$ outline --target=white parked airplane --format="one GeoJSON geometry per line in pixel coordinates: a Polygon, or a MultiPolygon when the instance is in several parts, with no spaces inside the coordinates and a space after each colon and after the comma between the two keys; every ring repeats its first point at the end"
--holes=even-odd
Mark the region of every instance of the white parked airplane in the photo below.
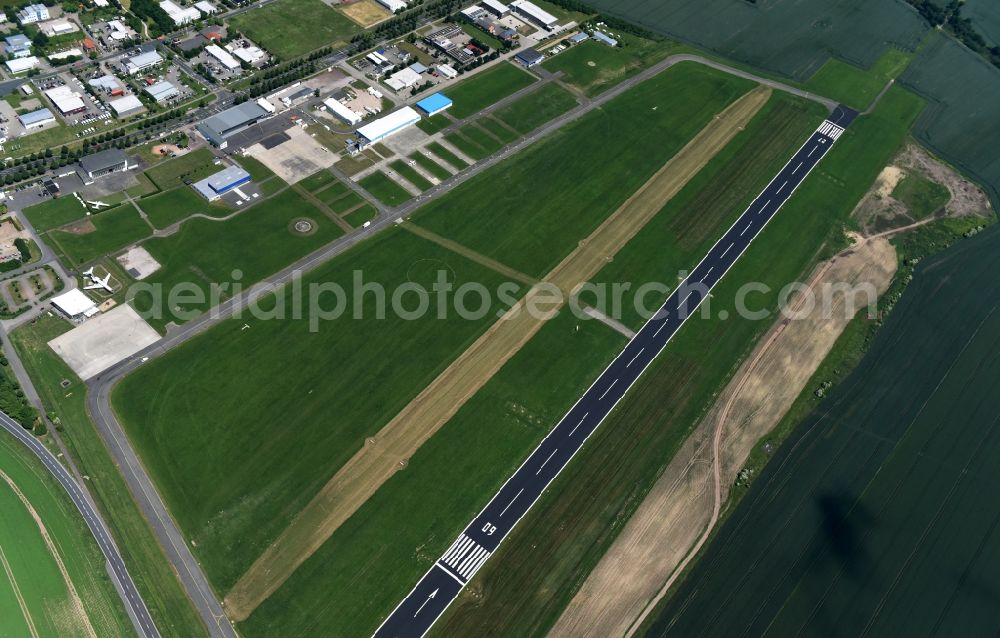
{"type": "Polygon", "coordinates": [[[114,292],[110,285],[111,274],[109,272],[103,280],[91,274],[90,279],[92,283],[84,287],[85,290],[99,289],[103,289],[110,293],[114,292]]]}
{"type": "Polygon", "coordinates": [[[86,201],[86,203],[93,208],[99,209],[109,207],[111,205],[101,201],[86,201]]]}

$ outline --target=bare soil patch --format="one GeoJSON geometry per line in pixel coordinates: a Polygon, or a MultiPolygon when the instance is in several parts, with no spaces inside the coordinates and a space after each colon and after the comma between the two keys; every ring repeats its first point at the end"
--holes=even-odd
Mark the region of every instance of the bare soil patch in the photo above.
{"type": "MultiPolygon", "coordinates": [[[[855,308],[862,308],[867,300],[861,292],[832,295],[831,313],[823,313],[821,305],[798,320],[779,319],[740,368],[704,419],[697,426],[618,537],[562,615],[550,635],[555,637],[587,635],[616,636],[628,635],[667,590],[697,552],[718,519],[720,506],[755,444],[778,424],[851,320],[844,308],[851,296],[855,308]]],[[[818,292],[833,284],[870,285],[881,295],[886,290],[896,270],[896,253],[885,238],[860,239],[856,246],[819,265],[808,286],[818,292]]]]}
{"type": "MultiPolygon", "coordinates": [[[[522,310],[531,298],[548,298],[545,287],[533,286],[523,301],[512,308],[444,371],[343,466],[241,578],[224,600],[231,617],[242,621],[276,589],[399,469],[404,468],[408,459],[462,407],[541,327],[544,321],[522,310]]],[[[770,97],[771,89],[758,87],[732,104],[670,160],[661,169],[542,280],[561,289],[567,299],[577,287],[591,278],[752,119],[770,97]]]]}
{"type": "Polygon", "coordinates": [[[361,26],[366,28],[384,20],[388,18],[392,15],[388,10],[382,7],[372,0],[361,0],[348,4],[341,5],[341,12],[353,21],[361,26]]]}

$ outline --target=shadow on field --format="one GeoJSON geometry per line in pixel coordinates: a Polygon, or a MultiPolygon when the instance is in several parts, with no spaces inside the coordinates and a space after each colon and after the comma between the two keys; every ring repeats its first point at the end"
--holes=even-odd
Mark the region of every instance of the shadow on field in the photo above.
{"type": "Polygon", "coordinates": [[[846,492],[820,494],[817,499],[820,518],[821,543],[820,552],[829,551],[832,559],[848,578],[854,579],[860,575],[859,571],[862,566],[869,561],[869,553],[864,545],[867,532],[874,524],[875,520],[865,506],[857,500],[855,496],[846,492]]]}

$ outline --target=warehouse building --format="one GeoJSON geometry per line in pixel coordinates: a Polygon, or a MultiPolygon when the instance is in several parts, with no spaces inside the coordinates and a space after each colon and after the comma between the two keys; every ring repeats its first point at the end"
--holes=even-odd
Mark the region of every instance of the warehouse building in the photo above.
{"type": "Polygon", "coordinates": [[[568,38],[569,42],[573,44],[578,44],[585,41],[589,39],[590,36],[584,32],[579,32],[568,38]]]}
{"type": "Polygon", "coordinates": [[[206,16],[215,14],[218,10],[217,7],[208,2],[204,0],[200,0],[193,5],[200,11],[200,12],[206,16]]]}
{"type": "Polygon", "coordinates": [[[424,99],[417,102],[416,106],[430,116],[440,113],[450,108],[453,104],[452,100],[443,94],[439,92],[431,95],[424,99]]]}
{"type": "Polygon", "coordinates": [[[352,126],[356,125],[362,121],[362,117],[351,109],[339,101],[331,98],[323,101],[328,110],[340,119],[352,126]]]}
{"type": "Polygon", "coordinates": [[[549,31],[553,30],[558,23],[558,19],[554,16],[528,0],[515,0],[510,4],[510,9],[515,13],[527,19],[537,25],[549,31]]]}
{"type": "Polygon", "coordinates": [[[76,321],[92,317],[100,312],[97,306],[85,293],[78,289],[73,289],[61,295],[52,298],[52,304],[57,310],[69,319],[76,321]]]}
{"type": "Polygon", "coordinates": [[[388,115],[378,119],[362,127],[357,130],[359,147],[363,148],[383,140],[413,125],[421,119],[419,113],[411,107],[406,106],[388,115]]]}
{"type": "Polygon", "coordinates": [[[593,39],[599,42],[608,46],[614,47],[618,47],[618,41],[614,39],[600,31],[594,31],[592,35],[593,39]]]}
{"type": "Polygon", "coordinates": [[[36,67],[39,59],[33,55],[28,57],[11,59],[5,63],[12,75],[16,75],[30,70],[36,67]]]}
{"type": "Polygon", "coordinates": [[[137,113],[143,110],[144,106],[140,99],[134,95],[130,95],[108,102],[108,106],[112,109],[118,118],[126,117],[137,113]]]}
{"type": "Polygon", "coordinates": [[[406,89],[419,84],[422,78],[420,74],[409,68],[405,68],[393,74],[389,78],[385,80],[385,84],[396,92],[406,89]]]}
{"type": "Polygon", "coordinates": [[[170,0],[162,0],[159,5],[175,23],[178,26],[188,24],[201,18],[201,13],[197,8],[191,7],[182,7],[178,5],[170,0]]]}
{"type": "Polygon", "coordinates": [[[163,103],[180,95],[180,92],[174,84],[168,81],[159,81],[152,85],[145,88],[144,91],[148,94],[158,103],[163,103]]]}
{"type": "Polygon", "coordinates": [[[515,60],[527,68],[530,68],[540,63],[544,60],[544,56],[540,52],[533,48],[528,48],[518,52],[515,56],[515,60]]]}
{"type": "Polygon", "coordinates": [[[162,62],[164,58],[155,50],[142,53],[138,55],[126,59],[124,63],[125,70],[131,75],[137,74],[145,70],[156,66],[162,62]]]}
{"type": "Polygon", "coordinates": [[[100,90],[113,96],[123,94],[123,86],[117,78],[107,74],[100,77],[88,80],[88,84],[96,90],[100,90]]]}
{"type": "Polygon", "coordinates": [[[392,13],[394,14],[401,10],[405,10],[407,6],[407,2],[400,0],[377,0],[377,2],[392,13]]]}
{"type": "Polygon", "coordinates": [[[253,65],[265,59],[267,53],[260,48],[252,45],[249,46],[235,47],[231,44],[226,47],[236,58],[248,64],[253,65]]]}
{"type": "Polygon", "coordinates": [[[125,152],[119,149],[110,149],[86,156],[80,159],[78,173],[87,185],[93,182],[98,178],[116,172],[124,172],[129,169],[128,158],[125,152]]]}
{"type": "Polygon", "coordinates": [[[45,95],[56,107],[61,114],[65,116],[85,111],[87,107],[80,94],[75,92],[69,85],[64,85],[43,91],[45,95]]]}
{"type": "Polygon", "coordinates": [[[210,143],[220,148],[226,148],[228,138],[248,128],[254,124],[268,117],[270,113],[255,102],[247,102],[233,107],[204,120],[196,126],[196,130],[210,143]]]}
{"type": "Polygon", "coordinates": [[[39,129],[47,125],[55,122],[56,120],[52,112],[47,108],[43,108],[25,114],[19,115],[18,119],[24,128],[29,131],[39,129]]]}
{"type": "Polygon", "coordinates": [[[232,71],[241,68],[240,62],[233,57],[229,52],[215,44],[205,47],[206,52],[226,69],[232,71]]]}
{"type": "Polygon", "coordinates": [[[483,0],[480,6],[497,18],[502,18],[508,16],[510,13],[510,8],[498,0],[483,0]]]}
{"type": "Polygon", "coordinates": [[[447,64],[437,65],[438,72],[443,76],[448,79],[454,79],[458,77],[458,72],[451,66],[447,64]]]}
{"type": "Polygon", "coordinates": [[[67,20],[63,19],[61,20],[55,20],[38,25],[40,29],[47,37],[54,37],[71,33],[78,31],[79,29],[75,24],[67,20]]]}
{"type": "Polygon", "coordinates": [[[195,190],[209,201],[217,200],[226,193],[252,180],[250,174],[238,165],[232,165],[217,173],[191,185],[195,190]]]}

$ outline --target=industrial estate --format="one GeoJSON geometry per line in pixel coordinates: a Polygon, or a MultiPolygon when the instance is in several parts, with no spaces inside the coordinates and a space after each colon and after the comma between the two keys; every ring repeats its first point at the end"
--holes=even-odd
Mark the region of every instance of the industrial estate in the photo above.
{"type": "Polygon", "coordinates": [[[997,628],[997,508],[989,496],[1000,402],[979,387],[996,378],[999,167],[1000,10],[984,0],[709,1],[499,0],[21,0],[0,7],[0,636],[378,636],[465,636],[982,635],[997,628]]]}

